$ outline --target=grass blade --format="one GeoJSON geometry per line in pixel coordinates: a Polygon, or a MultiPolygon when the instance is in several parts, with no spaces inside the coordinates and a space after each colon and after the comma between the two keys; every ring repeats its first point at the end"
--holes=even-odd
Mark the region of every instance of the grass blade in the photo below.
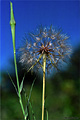
{"type": "Polygon", "coordinates": [[[25,76],[25,74],[20,85],[20,94],[23,88],[23,84],[25,76]]]}
{"type": "Polygon", "coordinates": [[[28,118],[29,116],[29,104],[30,106],[34,120],[36,120],[35,116],[34,115],[34,111],[33,113],[32,106],[30,100],[32,91],[36,77],[33,82],[30,90],[29,97],[27,95],[24,88],[23,87],[24,94],[25,92],[25,97],[27,100],[26,109],[25,107],[25,112],[27,116],[28,118]]]}
{"type": "Polygon", "coordinates": [[[35,78],[32,84],[29,95],[28,102],[30,101],[32,91],[34,84],[36,78],[35,78]]]}
{"type": "Polygon", "coordinates": [[[16,91],[18,96],[19,96],[16,86],[13,81],[9,73],[8,71],[8,73],[9,77],[16,91]]]}
{"type": "Polygon", "coordinates": [[[33,120],[36,120],[33,109],[30,101],[29,100],[29,104],[32,112],[33,118],[33,120]]]}
{"type": "Polygon", "coordinates": [[[48,111],[46,109],[47,120],[48,120],[48,111]]]}

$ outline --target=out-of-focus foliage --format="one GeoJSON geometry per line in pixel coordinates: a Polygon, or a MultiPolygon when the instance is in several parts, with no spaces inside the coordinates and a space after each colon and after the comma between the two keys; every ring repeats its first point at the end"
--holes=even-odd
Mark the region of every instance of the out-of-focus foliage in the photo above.
{"type": "MultiPolygon", "coordinates": [[[[58,120],[69,119],[73,117],[74,117],[75,120],[78,119],[80,119],[80,75],[79,77],[80,69],[80,47],[76,49],[72,55],[71,60],[71,62],[68,67],[65,71],[62,71],[51,76],[51,78],[47,78],[48,77],[46,76],[47,80],[46,81],[46,102],[46,106],[45,111],[47,108],[49,115],[49,120],[58,120]]],[[[22,120],[22,113],[18,100],[18,98],[10,80],[6,72],[4,71],[2,74],[2,88],[1,97],[1,120],[22,120]]],[[[40,120],[41,118],[41,107],[42,97],[41,99],[42,91],[42,86],[41,73],[40,75],[33,73],[32,75],[29,71],[29,73],[27,73],[24,81],[24,87],[26,91],[27,95],[29,95],[29,92],[32,82],[36,76],[36,80],[32,91],[31,98],[31,102],[35,116],[36,116],[36,120],[40,120]]],[[[22,70],[22,69],[19,63],[18,64],[18,68],[20,83],[21,81],[21,80],[24,75],[25,70],[22,70]]],[[[31,112],[32,112],[30,107],[29,105],[29,110],[30,120],[32,120],[32,116],[33,117],[31,112]]],[[[15,74],[14,75],[12,71],[11,76],[15,83],[16,83],[15,74]]],[[[24,107],[25,105],[24,92],[22,92],[24,107]]],[[[46,116],[45,115],[45,120],[46,120],[46,116]]]]}

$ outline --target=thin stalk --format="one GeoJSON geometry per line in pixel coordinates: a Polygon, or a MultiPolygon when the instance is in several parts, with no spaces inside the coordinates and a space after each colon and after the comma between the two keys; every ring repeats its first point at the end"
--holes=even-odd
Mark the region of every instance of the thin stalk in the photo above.
{"type": "Polygon", "coordinates": [[[21,97],[20,90],[19,81],[17,68],[16,55],[15,42],[15,27],[16,23],[14,17],[13,11],[12,2],[10,2],[11,14],[11,18],[10,22],[12,35],[13,45],[14,57],[15,71],[16,75],[17,83],[18,90],[19,100],[21,107],[24,117],[24,120],[26,120],[25,113],[23,106],[22,100],[21,97]]]}
{"type": "Polygon", "coordinates": [[[45,76],[46,64],[46,54],[44,54],[43,57],[43,85],[42,98],[42,120],[44,120],[44,110],[45,98],[45,76]]]}

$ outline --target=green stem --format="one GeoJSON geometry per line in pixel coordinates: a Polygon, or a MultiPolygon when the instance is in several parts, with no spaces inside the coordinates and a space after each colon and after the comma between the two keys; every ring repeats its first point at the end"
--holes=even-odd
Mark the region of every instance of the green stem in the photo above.
{"type": "Polygon", "coordinates": [[[44,120],[44,110],[45,98],[45,76],[46,64],[46,54],[44,54],[43,57],[43,87],[42,100],[42,120],[44,120]]]}
{"type": "Polygon", "coordinates": [[[26,120],[25,113],[23,106],[22,100],[20,92],[19,81],[17,68],[16,55],[15,42],[15,27],[16,23],[14,17],[13,11],[12,2],[10,2],[11,14],[11,18],[10,22],[12,35],[13,44],[14,58],[15,70],[17,82],[18,92],[19,96],[19,100],[21,107],[24,117],[24,120],[26,120]]]}

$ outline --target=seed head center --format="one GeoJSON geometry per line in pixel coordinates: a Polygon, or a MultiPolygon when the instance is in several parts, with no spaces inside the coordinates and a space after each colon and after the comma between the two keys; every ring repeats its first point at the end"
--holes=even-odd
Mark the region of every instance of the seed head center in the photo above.
{"type": "Polygon", "coordinates": [[[39,54],[44,54],[44,53],[48,54],[50,50],[49,47],[42,45],[39,51],[38,50],[39,54]]]}

